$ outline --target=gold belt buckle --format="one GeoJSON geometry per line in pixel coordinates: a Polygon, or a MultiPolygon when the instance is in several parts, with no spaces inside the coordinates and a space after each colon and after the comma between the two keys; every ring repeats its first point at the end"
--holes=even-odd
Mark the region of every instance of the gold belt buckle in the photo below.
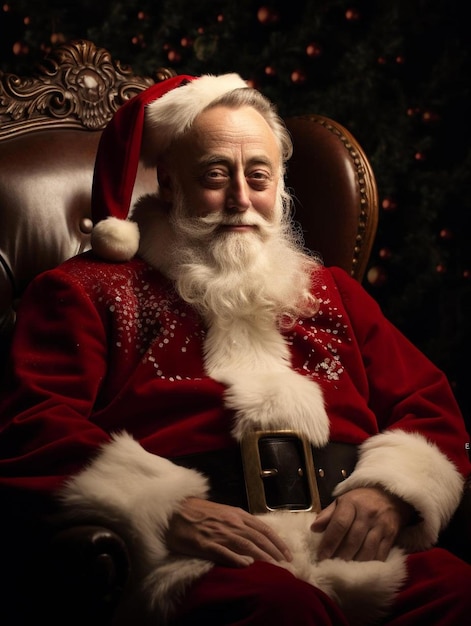
{"type": "MultiPolygon", "coordinates": [[[[262,469],[259,448],[259,440],[263,437],[290,437],[298,439],[302,444],[305,465],[306,479],[311,501],[308,507],[301,509],[287,509],[293,512],[304,511],[320,512],[321,508],[319,494],[315,474],[314,463],[311,445],[307,438],[295,430],[287,429],[277,430],[257,430],[246,433],[241,442],[241,451],[249,511],[254,514],[264,513],[275,510],[269,507],[266,500],[264,484],[263,479],[272,475],[277,469],[262,469]]],[[[298,471],[302,471],[301,467],[298,471]]]]}

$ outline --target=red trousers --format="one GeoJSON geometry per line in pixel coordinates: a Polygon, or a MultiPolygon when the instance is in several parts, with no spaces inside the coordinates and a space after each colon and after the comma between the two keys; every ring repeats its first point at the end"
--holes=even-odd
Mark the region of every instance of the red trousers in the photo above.
{"type": "MultiPolygon", "coordinates": [[[[285,569],[263,562],[256,562],[249,567],[239,569],[215,567],[191,588],[182,604],[178,617],[172,622],[172,626],[193,626],[198,623],[210,626],[349,626],[338,605],[318,589],[303,581],[297,579],[285,569]]],[[[390,615],[384,623],[390,626],[462,626],[468,623],[471,616],[471,566],[444,550],[435,549],[408,556],[408,580],[396,599],[390,615]]]]}

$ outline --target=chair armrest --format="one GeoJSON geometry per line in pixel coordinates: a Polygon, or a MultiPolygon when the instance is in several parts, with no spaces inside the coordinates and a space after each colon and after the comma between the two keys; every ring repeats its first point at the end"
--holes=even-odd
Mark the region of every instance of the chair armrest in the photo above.
{"type": "Polygon", "coordinates": [[[110,529],[92,525],[79,525],[59,530],[51,539],[47,552],[47,589],[45,595],[49,607],[54,607],[54,616],[49,616],[52,623],[64,623],[64,616],[67,616],[67,624],[105,624],[110,622],[114,611],[119,601],[130,571],[130,564],[126,544],[120,536],[110,529]]]}

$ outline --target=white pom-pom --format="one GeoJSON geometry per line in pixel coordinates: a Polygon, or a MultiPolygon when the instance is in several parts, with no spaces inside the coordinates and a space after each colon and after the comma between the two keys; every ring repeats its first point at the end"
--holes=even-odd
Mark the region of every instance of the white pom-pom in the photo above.
{"type": "Polygon", "coordinates": [[[136,255],[139,245],[139,230],[136,223],[128,220],[123,220],[113,217],[109,217],[95,224],[91,234],[91,246],[95,254],[100,257],[110,261],[121,262],[129,260],[136,255]]]}

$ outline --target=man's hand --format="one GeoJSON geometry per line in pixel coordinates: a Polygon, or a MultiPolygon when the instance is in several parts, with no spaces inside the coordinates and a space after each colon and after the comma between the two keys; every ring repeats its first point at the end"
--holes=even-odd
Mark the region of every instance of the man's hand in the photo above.
{"type": "Polygon", "coordinates": [[[409,523],[414,513],[413,507],[396,497],[379,488],[368,487],[355,489],[342,495],[319,514],[310,529],[316,532],[324,532],[318,551],[319,559],[338,557],[347,560],[355,560],[359,561],[376,560],[385,561],[401,529],[409,523]]]}
{"type": "Polygon", "coordinates": [[[241,567],[251,564],[255,560],[274,562],[293,559],[288,547],[278,536],[275,531],[258,518],[238,508],[196,498],[188,498],[182,504],[177,512],[173,514],[165,537],[168,549],[174,552],[189,556],[203,558],[224,566],[241,567]]]}

